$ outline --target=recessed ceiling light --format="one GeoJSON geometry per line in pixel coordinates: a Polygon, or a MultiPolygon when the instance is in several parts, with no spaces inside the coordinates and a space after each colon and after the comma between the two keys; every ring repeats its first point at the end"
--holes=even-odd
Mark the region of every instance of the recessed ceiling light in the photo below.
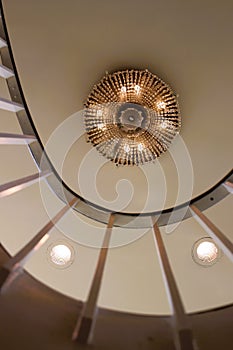
{"type": "Polygon", "coordinates": [[[212,239],[208,237],[199,240],[194,244],[192,252],[193,257],[194,261],[200,265],[205,266],[210,266],[216,263],[220,257],[221,255],[221,251],[212,239]]]}
{"type": "Polygon", "coordinates": [[[48,260],[55,266],[58,268],[65,268],[69,266],[73,263],[74,259],[74,250],[67,242],[59,241],[50,245],[47,252],[48,256],[48,260]]]}

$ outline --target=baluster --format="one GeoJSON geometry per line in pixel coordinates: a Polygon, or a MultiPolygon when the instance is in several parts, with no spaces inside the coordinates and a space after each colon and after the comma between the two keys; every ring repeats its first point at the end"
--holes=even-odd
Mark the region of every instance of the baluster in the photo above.
{"type": "Polygon", "coordinates": [[[51,172],[49,171],[45,171],[43,172],[42,172],[31,175],[15,180],[12,181],[5,184],[0,185],[0,198],[13,194],[39,181],[40,180],[45,178],[51,174],[51,172]]]}
{"type": "Polygon", "coordinates": [[[97,316],[97,302],[105,265],[111,236],[114,219],[114,215],[112,213],[110,216],[105,235],[100,252],[98,261],[95,273],[93,279],[88,298],[83,307],[82,313],[75,327],[72,337],[73,340],[77,340],[80,343],[85,344],[90,343],[92,337],[93,331],[97,316]]]}
{"type": "Polygon", "coordinates": [[[172,320],[174,324],[174,328],[175,334],[174,334],[176,346],[177,350],[192,350],[197,349],[194,344],[191,327],[188,315],[186,314],[181,298],[171,267],[168,257],[158,225],[155,223],[153,227],[156,247],[163,276],[164,281],[169,302],[173,313],[172,320]]]}

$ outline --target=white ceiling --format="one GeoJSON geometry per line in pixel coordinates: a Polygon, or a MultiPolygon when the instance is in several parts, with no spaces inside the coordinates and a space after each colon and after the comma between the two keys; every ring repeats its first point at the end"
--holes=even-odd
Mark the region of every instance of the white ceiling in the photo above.
{"type": "MultiPolygon", "coordinates": [[[[49,153],[58,168],[63,154],[68,150],[61,172],[67,183],[74,189],[96,202],[112,208],[119,206],[128,211],[140,211],[144,208],[148,185],[151,195],[146,210],[159,209],[165,200],[165,207],[173,205],[180,189],[179,202],[185,200],[191,187],[189,182],[194,171],[193,197],[213,186],[232,168],[232,133],[233,119],[231,115],[233,104],[231,96],[233,76],[232,66],[233,48],[230,44],[230,35],[233,31],[232,11],[233,3],[225,0],[221,2],[205,1],[142,1],[125,0],[115,2],[104,0],[95,1],[84,0],[48,1],[4,0],[4,7],[15,58],[26,98],[39,133],[44,143],[50,140],[49,153]],[[165,154],[157,164],[139,168],[116,168],[111,163],[101,164],[102,157],[85,142],[85,138],[75,139],[82,128],[78,112],[91,88],[106,72],[128,67],[146,68],[162,77],[178,93],[182,116],[181,135],[189,151],[192,166],[189,170],[189,157],[177,138],[170,150],[179,167],[180,187],[175,162],[169,153],[165,154]],[[81,188],[77,181],[79,168],[85,155],[84,177],[81,188]],[[90,186],[97,171],[97,188],[102,198],[97,198],[90,186]],[[134,188],[132,201],[126,205],[131,188],[126,181],[130,182],[134,188]],[[117,197],[117,190],[119,203],[112,203],[117,197]],[[75,123],[70,123],[73,114],[75,123]],[[70,144],[72,136],[76,141],[70,144]]],[[[152,233],[138,230],[114,229],[113,241],[115,246],[109,253],[99,302],[102,306],[119,310],[149,314],[165,314],[170,312],[153,243],[152,233]]],[[[98,254],[97,247],[104,231],[103,226],[76,214],[68,214],[51,234],[49,241],[32,258],[27,264],[27,269],[40,280],[63,293],[82,300],[86,299],[98,254]],[[46,250],[50,242],[64,235],[76,250],[76,260],[69,270],[56,270],[46,261],[46,250]]],[[[233,287],[231,277],[233,269],[225,256],[213,267],[206,269],[195,264],[191,257],[191,247],[196,240],[206,235],[192,218],[180,225],[173,234],[163,236],[186,309],[190,312],[232,303],[233,287]]],[[[1,241],[11,254],[15,253],[61,208],[61,204],[43,184],[41,188],[35,185],[0,201],[1,217],[1,241]],[[48,203],[42,202],[44,193],[48,203]]],[[[1,170],[1,182],[30,174],[36,170],[24,147],[21,148],[5,147],[0,154],[0,160],[8,165],[1,170]],[[18,166],[18,159],[24,162],[22,166],[18,166]]],[[[232,213],[233,198],[229,197],[206,212],[232,240],[232,213]]],[[[1,113],[1,124],[5,132],[18,132],[18,125],[14,116],[8,119],[8,113],[1,113]]],[[[0,91],[7,98],[6,86],[1,84],[0,91]]]]}

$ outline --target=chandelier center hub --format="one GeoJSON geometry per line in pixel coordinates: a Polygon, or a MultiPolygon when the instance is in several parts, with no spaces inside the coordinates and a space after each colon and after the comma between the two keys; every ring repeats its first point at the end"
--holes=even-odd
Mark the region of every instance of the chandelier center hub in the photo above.
{"type": "Polygon", "coordinates": [[[127,103],[123,103],[120,107],[119,110],[116,115],[118,125],[121,130],[127,133],[127,132],[131,132],[131,135],[134,131],[137,132],[141,130],[139,129],[143,129],[147,116],[146,110],[141,106],[139,105],[127,103]]]}

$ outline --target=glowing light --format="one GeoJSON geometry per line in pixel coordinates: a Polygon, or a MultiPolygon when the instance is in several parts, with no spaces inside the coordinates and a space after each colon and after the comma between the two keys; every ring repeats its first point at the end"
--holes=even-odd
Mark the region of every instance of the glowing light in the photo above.
{"type": "Polygon", "coordinates": [[[127,90],[125,86],[121,87],[121,93],[125,94],[127,90]]]}
{"type": "Polygon", "coordinates": [[[138,145],[138,151],[141,151],[139,152],[143,151],[144,147],[140,142],[138,145]]]}
{"type": "Polygon", "coordinates": [[[136,94],[139,94],[141,89],[142,88],[138,85],[135,85],[134,89],[135,89],[136,94]]]}
{"type": "Polygon", "coordinates": [[[60,266],[64,266],[68,265],[71,261],[72,259],[72,252],[70,248],[67,245],[63,244],[59,244],[53,246],[50,251],[50,258],[53,263],[60,266]]]}
{"type": "Polygon", "coordinates": [[[221,255],[220,250],[217,246],[212,239],[207,237],[208,238],[203,238],[199,240],[194,244],[192,253],[193,255],[194,261],[200,265],[205,266],[210,266],[214,264],[218,259],[221,255]]]}
{"type": "Polygon", "coordinates": [[[127,153],[129,153],[130,149],[130,146],[126,144],[125,146],[124,144],[124,151],[127,153]]]}
{"type": "Polygon", "coordinates": [[[98,129],[102,129],[102,130],[106,129],[106,125],[104,123],[100,123],[97,125],[98,129]]]}
{"type": "Polygon", "coordinates": [[[167,121],[163,121],[162,123],[161,121],[160,127],[163,129],[167,129],[169,125],[169,122],[167,121]]]}
{"type": "Polygon", "coordinates": [[[207,242],[202,242],[198,245],[197,250],[197,255],[200,260],[204,261],[211,262],[217,258],[218,253],[218,249],[216,245],[212,242],[206,241],[207,242]]]}
{"type": "Polygon", "coordinates": [[[98,117],[102,117],[103,115],[103,111],[101,110],[97,110],[97,115],[98,117]]]}
{"type": "Polygon", "coordinates": [[[157,104],[158,109],[165,109],[166,105],[167,104],[163,101],[158,101],[157,104]]]}

